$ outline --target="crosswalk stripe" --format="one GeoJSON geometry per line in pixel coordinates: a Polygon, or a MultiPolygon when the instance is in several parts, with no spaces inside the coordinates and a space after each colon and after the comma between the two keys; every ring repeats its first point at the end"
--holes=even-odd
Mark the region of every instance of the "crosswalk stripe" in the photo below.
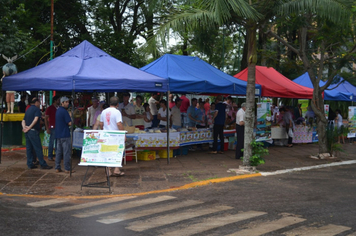
{"type": "Polygon", "coordinates": [[[227,215],[219,217],[212,217],[207,219],[200,223],[194,224],[184,228],[185,229],[180,229],[175,231],[171,231],[161,234],[161,236],[177,236],[175,235],[187,236],[196,234],[216,228],[221,227],[226,225],[255,217],[256,217],[267,214],[266,212],[248,211],[250,212],[245,212],[232,215],[227,215]]]}
{"type": "Polygon", "coordinates": [[[56,204],[61,203],[68,201],[70,200],[68,199],[64,199],[65,198],[61,199],[53,199],[40,201],[28,203],[26,204],[33,207],[42,207],[56,204]]]}
{"type": "Polygon", "coordinates": [[[249,236],[253,235],[256,236],[265,234],[273,231],[278,230],[291,225],[299,223],[304,221],[306,220],[301,218],[295,217],[285,217],[278,220],[273,221],[259,224],[257,227],[242,230],[228,235],[229,236],[249,236]]]}
{"type": "Polygon", "coordinates": [[[84,218],[103,214],[110,213],[116,211],[123,210],[136,207],[159,202],[168,200],[175,199],[175,197],[169,196],[160,196],[158,197],[145,199],[134,201],[128,202],[124,204],[116,205],[96,210],[86,212],[73,215],[74,216],[80,218],[84,218]]]}
{"type": "Polygon", "coordinates": [[[149,209],[138,212],[124,213],[118,214],[113,216],[103,217],[99,220],[96,221],[102,223],[106,224],[110,224],[141,217],[151,215],[168,211],[184,207],[198,205],[198,204],[202,204],[203,202],[192,200],[187,200],[187,201],[175,203],[161,207],[153,209],[149,209]]]}
{"type": "Polygon", "coordinates": [[[49,209],[52,211],[59,212],[71,211],[74,210],[78,210],[95,206],[97,206],[105,204],[118,202],[130,199],[136,198],[136,196],[130,196],[128,197],[118,197],[106,199],[86,203],[77,205],[70,206],[59,208],[53,208],[49,209]]]}
{"type": "Polygon", "coordinates": [[[142,221],[137,221],[132,223],[127,227],[125,228],[135,231],[139,231],[139,232],[150,229],[165,225],[174,223],[193,218],[221,211],[232,209],[232,207],[228,206],[215,206],[204,209],[199,209],[201,210],[194,209],[190,209],[174,214],[174,213],[162,216],[152,218],[148,220],[142,221]]]}
{"type": "MultiPolygon", "coordinates": [[[[319,227],[302,227],[291,230],[293,231],[287,232],[284,234],[287,236],[297,236],[295,235],[302,236],[306,236],[310,235],[317,236],[331,236],[339,234],[343,232],[352,229],[349,227],[341,226],[330,224],[325,226],[319,227]]],[[[352,234],[355,235],[356,235],[356,234],[352,234]]]]}

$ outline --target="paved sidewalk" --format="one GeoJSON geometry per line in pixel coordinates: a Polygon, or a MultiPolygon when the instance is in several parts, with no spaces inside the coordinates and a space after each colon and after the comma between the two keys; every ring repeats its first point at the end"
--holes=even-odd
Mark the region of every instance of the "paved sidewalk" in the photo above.
{"type": "MultiPolygon", "coordinates": [[[[158,190],[171,189],[192,183],[205,180],[236,176],[235,172],[228,172],[229,169],[237,169],[243,162],[234,158],[235,152],[231,150],[227,151],[223,154],[209,154],[206,146],[204,151],[189,152],[187,156],[178,156],[175,158],[171,158],[170,164],[167,164],[167,159],[159,159],[152,161],[127,162],[127,165],[123,167],[123,171],[126,173],[124,177],[110,177],[112,193],[107,189],[99,188],[90,188],[84,187],[81,191],[81,186],[87,167],[78,166],[79,158],[73,156],[73,167],[75,171],[70,178],[69,174],[61,173],[56,173],[54,169],[48,170],[44,170],[38,169],[28,170],[26,164],[26,155],[25,150],[18,150],[6,152],[2,152],[0,168],[0,192],[4,194],[70,196],[106,195],[111,194],[133,194],[158,190]]],[[[310,154],[318,154],[318,144],[300,144],[291,148],[274,146],[269,147],[270,154],[265,157],[266,163],[257,167],[257,171],[266,172],[301,167],[312,166],[334,162],[350,160],[356,160],[356,144],[344,144],[342,148],[346,151],[338,154],[338,158],[330,160],[317,160],[309,158],[310,154]]],[[[88,173],[88,183],[106,181],[104,167],[90,167],[88,173]]],[[[54,162],[47,163],[54,166],[54,162]]]]}

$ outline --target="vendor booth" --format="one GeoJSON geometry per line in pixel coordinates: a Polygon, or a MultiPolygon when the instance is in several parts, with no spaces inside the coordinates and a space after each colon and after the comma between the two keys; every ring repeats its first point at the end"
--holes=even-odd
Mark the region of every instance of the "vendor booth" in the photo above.
{"type": "MultiPolygon", "coordinates": [[[[256,66],[256,81],[255,79],[256,86],[260,85],[262,90],[261,95],[263,97],[269,97],[290,98],[297,98],[312,99],[313,95],[313,89],[297,84],[281,74],[272,67],[256,66]]],[[[248,77],[248,72],[247,68],[233,76],[236,78],[243,81],[247,81],[248,77]]]]}
{"type": "MultiPolygon", "coordinates": [[[[335,88],[335,84],[331,84],[327,89],[330,89],[328,90],[324,90],[324,100],[341,101],[354,101],[354,99],[356,95],[356,88],[352,85],[347,86],[349,90],[341,89],[341,85],[344,85],[346,88],[346,82],[349,83],[341,78],[342,81],[338,81],[343,83],[339,86],[335,88]],[[352,88],[354,88],[354,92],[348,92],[353,90],[352,88]]],[[[304,73],[304,74],[293,80],[293,82],[306,87],[313,88],[313,85],[310,79],[308,72],[304,73]]],[[[320,87],[325,85],[327,83],[323,81],[320,81],[319,84],[320,87]]]]}
{"type": "MultiPolygon", "coordinates": [[[[197,57],[186,56],[167,54],[163,56],[140,69],[144,71],[169,80],[169,92],[181,93],[218,94],[241,95],[246,95],[247,82],[237,80],[231,76],[219,70],[201,59],[197,57]]],[[[256,88],[256,95],[261,95],[261,86],[257,85],[256,88]]]]}
{"type": "Polygon", "coordinates": [[[122,92],[127,91],[150,92],[166,92],[168,89],[167,79],[162,78],[145,72],[133,67],[118,60],[93,45],[87,41],[83,42],[66,53],[38,66],[3,79],[2,90],[23,91],[37,91],[42,90],[46,91],[51,90],[72,92],[74,99],[74,92],[122,92]]]}

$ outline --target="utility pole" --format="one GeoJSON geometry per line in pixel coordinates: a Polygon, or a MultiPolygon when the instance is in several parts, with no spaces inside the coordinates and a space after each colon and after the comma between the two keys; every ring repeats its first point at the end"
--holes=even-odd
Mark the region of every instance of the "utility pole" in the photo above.
{"type": "MultiPolygon", "coordinates": [[[[50,60],[54,59],[53,58],[53,48],[54,44],[53,39],[53,32],[54,16],[54,0],[51,0],[51,31],[50,48],[50,60]]],[[[50,91],[49,96],[49,105],[52,105],[52,98],[53,96],[52,91],[50,91]]],[[[55,95],[55,90],[54,93],[55,95]]]]}

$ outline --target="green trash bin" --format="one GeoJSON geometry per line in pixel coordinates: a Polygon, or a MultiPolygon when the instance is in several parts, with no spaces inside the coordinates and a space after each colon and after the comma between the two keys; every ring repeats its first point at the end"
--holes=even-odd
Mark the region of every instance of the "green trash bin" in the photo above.
{"type": "Polygon", "coordinates": [[[2,145],[12,146],[16,145],[17,146],[22,145],[22,126],[21,124],[24,117],[24,113],[16,113],[12,114],[3,114],[3,121],[4,123],[3,130],[2,145]]]}

